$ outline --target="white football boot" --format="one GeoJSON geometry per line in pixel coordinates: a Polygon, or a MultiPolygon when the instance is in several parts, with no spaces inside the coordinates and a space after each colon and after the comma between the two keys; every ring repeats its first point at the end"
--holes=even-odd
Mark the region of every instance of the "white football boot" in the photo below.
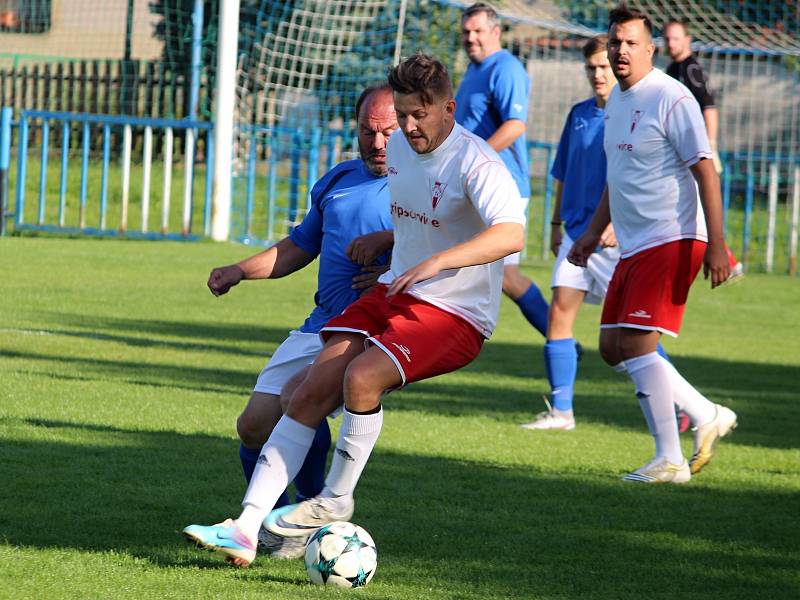
{"type": "Polygon", "coordinates": [[[314,497],[299,503],[282,507],[271,512],[264,521],[263,527],[275,535],[286,537],[298,537],[307,539],[319,528],[330,523],[338,521],[349,521],[354,512],[354,502],[350,502],[345,508],[341,508],[339,499],[334,498],[314,497]]]}
{"type": "Polygon", "coordinates": [[[258,539],[258,548],[265,551],[273,558],[288,559],[293,559],[303,557],[305,552],[305,548],[308,537],[287,537],[276,535],[263,527],[259,530],[258,539]]]}
{"type": "Polygon", "coordinates": [[[719,439],[729,434],[737,425],[737,415],[731,410],[724,406],[716,404],[716,414],[713,420],[703,425],[698,426],[694,434],[694,443],[693,454],[690,463],[691,474],[696,474],[711,460],[714,455],[716,444],[719,439]]]}
{"type": "Polygon", "coordinates": [[[688,482],[691,478],[690,468],[685,459],[678,465],[672,464],[664,457],[657,457],[644,466],[620,478],[624,481],[640,483],[672,483],[679,484],[688,482]]]}
{"type": "Polygon", "coordinates": [[[569,417],[559,414],[554,410],[546,397],[542,397],[549,410],[537,414],[533,422],[522,424],[520,427],[531,430],[571,430],[575,429],[575,421],[574,417],[569,417]]]}

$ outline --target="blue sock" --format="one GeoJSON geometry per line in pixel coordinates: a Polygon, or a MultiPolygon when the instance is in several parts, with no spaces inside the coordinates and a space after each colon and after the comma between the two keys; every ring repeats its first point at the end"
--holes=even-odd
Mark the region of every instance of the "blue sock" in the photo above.
{"type": "MultiPolygon", "coordinates": [[[[241,443],[239,453],[244,475],[247,482],[249,484],[256,466],[261,449],[251,449],[246,447],[241,443]]],[[[278,508],[290,504],[290,500],[286,491],[284,491],[275,504],[273,508],[278,508]]]]}
{"type": "Polygon", "coordinates": [[[316,496],[321,492],[324,486],[326,464],[328,452],[331,446],[331,436],[327,419],[324,419],[316,431],[314,439],[302,466],[294,480],[296,491],[296,498],[297,502],[316,496]]]}
{"type": "Polygon", "coordinates": [[[657,345],[656,353],[669,362],[671,362],[669,357],[665,350],[660,342],[657,345]]]}
{"type": "Polygon", "coordinates": [[[542,336],[546,336],[547,330],[549,306],[542,293],[533,282],[526,292],[519,298],[515,300],[521,311],[530,324],[541,333],[542,336]]]}
{"type": "Polygon", "coordinates": [[[554,409],[561,411],[572,411],[573,402],[574,384],[577,371],[577,355],[574,338],[555,340],[548,340],[545,345],[544,350],[546,370],[551,388],[551,393],[554,409]]]}

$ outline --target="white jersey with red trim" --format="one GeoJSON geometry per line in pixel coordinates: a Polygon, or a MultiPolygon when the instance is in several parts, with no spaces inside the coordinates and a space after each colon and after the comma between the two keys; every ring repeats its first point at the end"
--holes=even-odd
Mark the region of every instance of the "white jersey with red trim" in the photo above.
{"type": "MultiPolygon", "coordinates": [[[[452,131],[440,146],[430,153],[417,154],[399,129],[392,135],[387,146],[388,181],[394,230],[394,243],[390,271],[381,276],[380,282],[387,283],[435,254],[467,241],[493,225],[501,223],[525,223],[524,206],[515,181],[497,153],[482,139],[455,123],[452,131]]],[[[488,338],[493,331],[496,323],[501,293],[503,264],[501,260],[492,263],[442,271],[434,278],[415,284],[408,293],[464,318],[488,338]]]]}
{"type": "Polygon", "coordinates": [[[656,68],[625,92],[617,85],[612,91],[606,104],[604,146],[607,162],[607,179],[612,220],[623,258],[651,247],[682,239],[695,239],[707,241],[706,225],[696,183],[689,168],[703,158],[712,158],[711,149],[700,108],[688,88],[656,68]]]}

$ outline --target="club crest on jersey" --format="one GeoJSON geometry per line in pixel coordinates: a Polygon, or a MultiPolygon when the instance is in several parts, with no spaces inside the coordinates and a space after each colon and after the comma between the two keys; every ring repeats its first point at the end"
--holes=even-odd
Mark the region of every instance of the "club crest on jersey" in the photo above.
{"type": "Polygon", "coordinates": [[[633,110],[631,113],[631,124],[630,133],[633,133],[635,129],[642,117],[645,111],[637,110],[633,110]]]}
{"type": "Polygon", "coordinates": [[[398,173],[397,169],[395,167],[391,166],[389,167],[388,168],[388,173],[392,175],[397,175],[398,173]]]}
{"type": "Polygon", "coordinates": [[[447,184],[442,182],[436,181],[433,187],[432,192],[432,209],[435,210],[445,191],[447,184]]]}

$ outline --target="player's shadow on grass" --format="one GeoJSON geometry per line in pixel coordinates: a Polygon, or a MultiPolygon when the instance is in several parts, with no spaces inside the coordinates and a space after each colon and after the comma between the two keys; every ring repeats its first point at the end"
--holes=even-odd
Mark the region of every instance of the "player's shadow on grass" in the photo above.
{"type": "MultiPolygon", "coordinates": [[[[82,331],[54,328],[32,330],[43,335],[61,336],[73,338],[80,340],[88,340],[102,342],[110,342],[140,348],[147,348],[177,350],[185,352],[210,352],[230,354],[240,356],[269,356],[270,352],[260,351],[216,343],[186,342],[154,338],[146,338],[124,335],[106,333],[94,331],[82,331]]],[[[23,331],[31,331],[29,328],[23,331]]]]}
{"type": "MultiPolygon", "coordinates": [[[[497,415],[497,419],[508,419],[513,426],[530,419],[546,407],[540,398],[550,392],[540,356],[536,357],[537,363],[532,365],[525,361],[532,354],[530,345],[493,342],[486,345],[480,356],[462,371],[412,385],[401,393],[387,396],[385,403],[393,409],[418,411],[451,416],[463,416],[472,414],[497,415]],[[463,374],[479,374],[480,378],[465,379],[463,374]]],[[[701,357],[672,357],[676,367],[696,387],[713,401],[729,406],[738,413],[740,425],[728,442],[780,448],[800,448],[800,406],[795,385],[800,379],[800,369],[794,366],[719,360],[701,357]]],[[[579,367],[575,401],[577,422],[597,423],[643,431],[645,424],[629,378],[610,369],[595,350],[586,350],[579,367]]]]}
{"type": "Polygon", "coordinates": [[[146,339],[123,334],[149,334],[155,344],[167,346],[172,343],[179,349],[192,349],[193,344],[199,346],[198,350],[219,349],[225,350],[223,346],[215,342],[230,342],[240,344],[280,344],[287,336],[291,328],[278,328],[242,323],[229,323],[200,321],[196,322],[188,321],[156,320],[102,316],[90,316],[83,314],[52,311],[44,311],[42,315],[43,321],[59,328],[70,327],[94,333],[99,336],[139,345],[146,343],[146,339]]]}
{"type": "Polygon", "coordinates": [[[3,356],[8,358],[23,359],[33,365],[37,364],[56,363],[62,368],[66,364],[70,373],[48,373],[46,378],[51,379],[90,381],[118,380],[127,384],[158,387],[166,387],[191,391],[211,391],[248,394],[253,385],[257,373],[247,370],[209,368],[184,365],[164,364],[93,357],[63,356],[14,351],[4,351],[3,356]]]}
{"type": "MultiPolygon", "coordinates": [[[[552,595],[555,590],[575,596],[652,596],[654,590],[668,589],[672,598],[712,590],[715,597],[792,597],[797,590],[797,499],[790,491],[768,486],[761,489],[705,487],[700,479],[685,486],[638,486],[617,481],[615,473],[582,473],[579,466],[568,473],[416,455],[410,439],[409,454],[377,450],[358,491],[355,521],[369,529],[379,548],[379,581],[402,581],[412,576],[421,589],[450,587],[483,597],[534,597],[552,595]]],[[[5,483],[0,528],[6,544],[42,548],[61,548],[130,554],[165,568],[224,568],[219,560],[186,546],[178,532],[190,522],[211,523],[237,512],[244,488],[234,440],[205,435],[187,435],[164,431],[138,431],[44,420],[18,421],[19,437],[0,439],[0,476],[5,483]]],[[[245,577],[295,584],[305,581],[302,563],[259,559],[245,577]]]]}

